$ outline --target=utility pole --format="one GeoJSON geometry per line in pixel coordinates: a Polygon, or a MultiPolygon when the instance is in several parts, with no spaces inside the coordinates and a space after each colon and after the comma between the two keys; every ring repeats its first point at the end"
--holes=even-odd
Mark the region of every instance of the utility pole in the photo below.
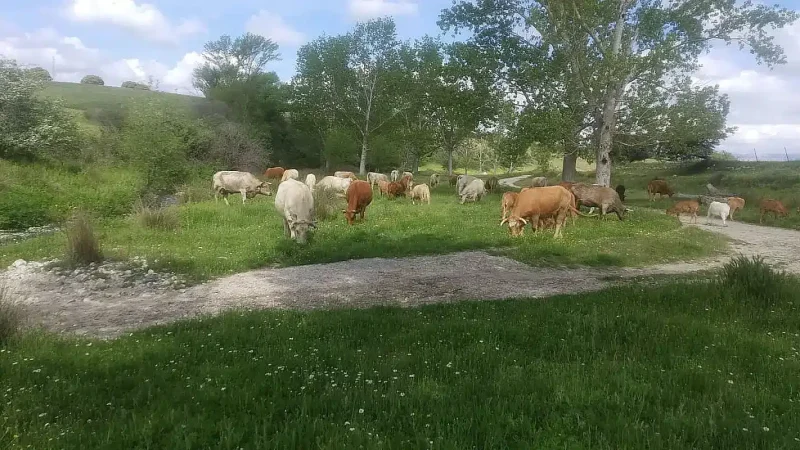
{"type": "Polygon", "coordinates": [[[754,149],[754,153],[756,161],[756,162],[760,162],[759,161],[756,150],[754,147],[753,151],[754,149]]]}
{"type": "Polygon", "coordinates": [[[790,161],[786,147],[784,147],[786,158],[787,162],[790,161]]]}
{"type": "Polygon", "coordinates": [[[52,56],[52,69],[51,76],[54,81],[56,76],[55,71],[55,58],[56,57],[52,56]]]}

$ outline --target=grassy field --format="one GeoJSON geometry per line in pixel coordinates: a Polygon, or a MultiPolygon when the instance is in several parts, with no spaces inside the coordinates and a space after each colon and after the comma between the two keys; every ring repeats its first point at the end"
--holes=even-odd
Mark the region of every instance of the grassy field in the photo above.
{"type": "Polygon", "coordinates": [[[637,285],[581,296],[565,296],[543,300],[472,302],[410,309],[394,308],[309,312],[233,312],[214,318],[147,329],[113,341],[72,340],[30,333],[0,349],[1,441],[13,448],[396,448],[527,448],[674,449],[678,448],[783,449],[800,447],[800,399],[795,380],[800,367],[800,299],[797,281],[770,274],[733,284],[743,272],[765,272],[746,264],[719,285],[700,280],[663,284],[646,288],[637,285]]]}
{"type": "MultiPolygon", "coordinates": [[[[413,205],[406,199],[390,200],[376,196],[367,212],[366,222],[348,226],[342,213],[320,224],[309,246],[298,246],[283,236],[282,219],[274,208],[274,197],[260,196],[243,206],[239,196],[230,196],[231,205],[209,201],[180,206],[180,229],[160,230],[145,227],[130,218],[106,219],[99,224],[98,234],[105,253],[113,258],[146,257],[153,265],[187,275],[192,279],[199,280],[270,265],[282,266],[337,261],[358,258],[438,254],[462,250],[487,249],[536,265],[570,264],[628,266],[707,256],[725,248],[723,237],[694,228],[681,228],[677,219],[654,213],[632,213],[626,221],[579,218],[576,226],[568,226],[561,241],[553,239],[552,230],[535,235],[528,230],[523,238],[511,239],[506,226],[500,227],[500,193],[492,194],[478,203],[459,204],[452,187],[441,186],[433,192],[432,205],[413,205]]],[[[0,247],[0,266],[9,264],[18,258],[37,259],[62,255],[65,242],[63,232],[0,247]]]]}

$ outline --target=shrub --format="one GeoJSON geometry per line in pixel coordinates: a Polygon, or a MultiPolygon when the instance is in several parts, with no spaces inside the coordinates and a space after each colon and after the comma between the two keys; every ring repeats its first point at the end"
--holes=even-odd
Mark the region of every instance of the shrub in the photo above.
{"type": "Polygon", "coordinates": [[[180,215],[177,208],[173,206],[164,207],[154,206],[148,206],[143,200],[138,200],[134,208],[134,215],[136,221],[141,227],[164,230],[176,230],[180,228],[180,215]]]}
{"type": "Polygon", "coordinates": [[[78,211],[69,222],[67,228],[67,246],[65,258],[66,262],[72,265],[85,265],[102,262],[103,258],[99,243],[95,235],[89,216],[84,212],[78,211]]]}
{"type": "Polygon", "coordinates": [[[764,309],[769,308],[787,298],[791,293],[791,280],[785,272],[775,270],[759,256],[752,257],[738,256],[724,265],[717,279],[720,292],[732,293],[734,297],[726,300],[741,300],[764,309]]]}
{"type": "Polygon", "coordinates": [[[211,158],[230,170],[236,170],[252,172],[257,172],[266,166],[269,154],[257,141],[250,136],[244,126],[233,122],[226,121],[216,129],[209,153],[211,158]]]}
{"type": "Polygon", "coordinates": [[[27,70],[30,75],[35,77],[42,81],[47,82],[52,81],[52,77],[50,73],[46,69],[39,67],[34,67],[27,70]]]}
{"type": "Polygon", "coordinates": [[[181,204],[201,202],[208,200],[213,196],[210,180],[205,185],[193,184],[184,184],[178,188],[178,198],[181,204]]]}
{"type": "Polygon", "coordinates": [[[24,316],[20,307],[12,300],[10,291],[4,286],[0,285],[0,346],[6,345],[12,338],[18,334],[22,327],[24,316]]]}
{"type": "Polygon", "coordinates": [[[341,200],[337,195],[337,191],[333,189],[321,187],[318,187],[314,193],[314,206],[316,218],[323,221],[336,218],[342,208],[341,200]]]}
{"type": "Polygon", "coordinates": [[[86,75],[81,79],[80,83],[83,84],[99,85],[103,86],[104,82],[102,78],[96,75],[86,75]]]}
{"type": "Polygon", "coordinates": [[[121,85],[122,88],[127,88],[143,90],[150,90],[150,86],[146,84],[133,81],[124,81],[121,85]]]}

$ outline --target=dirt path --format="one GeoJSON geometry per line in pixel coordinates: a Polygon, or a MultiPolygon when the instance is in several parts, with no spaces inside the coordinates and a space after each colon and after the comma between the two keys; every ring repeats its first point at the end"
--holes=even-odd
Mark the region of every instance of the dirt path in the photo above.
{"type": "MultiPolygon", "coordinates": [[[[87,280],[85,275],[67,277],[45,270],[38,264],[22,264],[0,273],[0,280],[27,309],[33,322],[55,331],[102,337],[113,337],[135,328],[218,312],[235,307],[308,309],[368,307],[378,305],[410,306],[470,299],[494,300],[510,298],[533,298],[603,289],[616,282],[638,276],[687,273],[712,268],[728,260],[731,255],[708,260],[651,266],[646,268],[573,268],[534,268],[504,257],[493,256],[480,251],[442,255],[391,259],[377,258],[275,269],[261,269],[226,277],[186,289],[177,290],[172,285],[155,282],[135,284],[120,281],[113,271],[107,271],[103,278],[87,280]]],[[[733,239],[734,254],[761,255],[769,262],[794,273],[800,273],[800,232],[733,222],[723,228],[717,220],[709,227],[701,217],[699,228],[723,233],[733,239]]]]}

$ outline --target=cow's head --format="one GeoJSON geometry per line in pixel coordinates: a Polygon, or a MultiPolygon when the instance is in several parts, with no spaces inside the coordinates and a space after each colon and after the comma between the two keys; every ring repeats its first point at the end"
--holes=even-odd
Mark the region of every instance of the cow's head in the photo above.
{"type": "Polygon", "coordinates": [[[526,219],[512,215],[502,220],[500,224],[507,223],[512,236],[516,237],[518,236],[522,236],[525,225],[529,222],[526,219]]]}
{"type": "Polygon", "coordinates": [[[271,183],[265,181],[260,184],[256,187],[256,192],[254,193],[270,196],[272,195],[271,188],[271,183]]]}
{"type": "Polygon", "coordinates": [[[342,211],[344,215],[347,220],[348,224],[352,225],[353,224],[353,220],[356,213],[356,211],[354,210],[350,210],[346,209],[342,211]]]}
{"type": "Polygon", "coordinates": [[[296,214],[291,214],[288,220],[291,238],[299,244],[304,244],[307,242],[310,229],[316,229],[316,223],[312,220],[298,220],[296,214]]]}

